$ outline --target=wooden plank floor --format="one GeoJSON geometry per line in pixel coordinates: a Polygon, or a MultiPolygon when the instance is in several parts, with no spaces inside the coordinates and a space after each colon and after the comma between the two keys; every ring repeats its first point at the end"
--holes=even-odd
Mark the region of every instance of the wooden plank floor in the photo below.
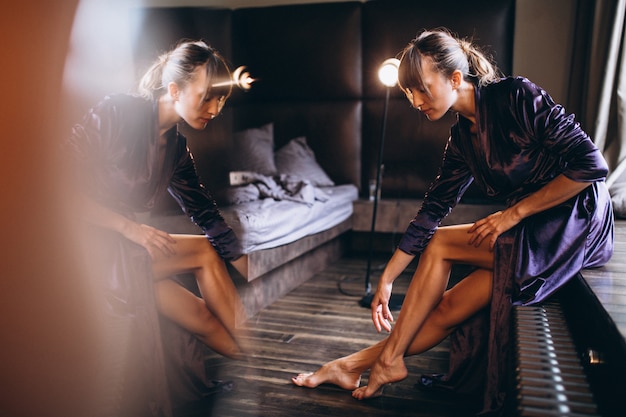
{"type": "MultiPolygon", "coordinates": [[[[276,417],[297,415],[301,417],[364,416],[467,416],[466,406],[450,394],[425,391],[415,387],[421,373],[446,372],[448,363],[447,340],[427,353],[406,359],[409,378],[386,388],[382,397],[362,402],[352,399],[350,392],[331,385],[325,385],[315,389],[296,387],[290,382],[290,378],[300,372],[314,371],[323,363],[371,345],[385,336],[376,333],[370,318],[369,309],[359,306],[358,302],[363,294],[366,261],[362,259],[342,259],[248,321],[245,325],[253,354],[246,363],[224,359],[210,353],[207,358],[207,366],[216,378],[235,381],[233,392],[214,395],[202,404],[196,404],[181,412],[180,416],[269,416],[276,417]]],[[[395,288],[400,293],[405,291],[412,271],[410,267],[396,282],[395,288]]],[[[374,264],[373,279],[374,289],[380,265],[374,264]]],[[[365,373],[362,383],[367,381],[365,373]]]]}

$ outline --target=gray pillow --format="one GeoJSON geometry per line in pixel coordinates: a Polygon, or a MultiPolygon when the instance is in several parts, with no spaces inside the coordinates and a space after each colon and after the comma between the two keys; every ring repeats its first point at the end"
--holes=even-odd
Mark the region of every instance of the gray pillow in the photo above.
{"type": "Polygon", "coordinates": [[[230,166],[230,171],[249,171],[269,176],[276,175],[277,171],[274,159],[274,147],[273,124],[270,123],[260,127],[248,129],[238,132],[233,135],[233,139],[230,166]]]}
{"type": "Polygon", "coordinates": [[[313,151],[308,145],[305,137],[299,137],[292,140],[275,153],[275,162],[276,168],[279,174],[286,174],[301,178],[301,179],[310,181],[314,185],[320,187],[335,185],[325,172],[317,162],[313,151]]]}

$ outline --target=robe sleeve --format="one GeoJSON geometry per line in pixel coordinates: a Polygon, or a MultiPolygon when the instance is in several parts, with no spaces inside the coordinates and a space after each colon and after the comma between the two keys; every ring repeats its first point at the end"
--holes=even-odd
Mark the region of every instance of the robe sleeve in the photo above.
{"type": "Polygon", "coordinates": [[[575,120],[573,114],[568,114],[562,106],[554,102],[547,92],[526,79],[520,78],[516,80],[516,88],[512,88],[513,111],[518,112],[515,116],[519,121],[528,137],[539,142],[546,149],[554,155],[561,159],[564,166],[563,174],[574,181],[585,182],[603,181],[608,173],[608,166],[602,154],[589,137],[575,120]]]}
{"type": "Polygon", "coordinates": [[[397,248],[409,254],[416,255],[422,253],[441,222],[458,203],[465,191],[473,181],[473,177],[461,151],[456,145],[458,138],[459,129],[458,124],[453,127],[451,136],[447,143],[439,173],[425,195],[422,205],[414,218],[409,224],[397,248]]]}
{"type": "Polygon", "coordinates": [[[178,165],[168,187],[168,191],[181,207],[186,214],[201,228],[212,245],[223,259],[230,261],[239,258],[242,254],[241,244],[231,227],[227,224],[221,214],[213,197],[199,180],[192,155],[183,139],[178,165]]]}

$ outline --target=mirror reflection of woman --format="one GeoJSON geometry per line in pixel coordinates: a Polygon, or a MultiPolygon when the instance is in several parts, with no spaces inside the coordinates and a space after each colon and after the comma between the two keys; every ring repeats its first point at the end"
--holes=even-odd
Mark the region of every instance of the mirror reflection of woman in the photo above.
{"type": "MultiPolygon", "coordinates": [[[[611,258],[613,247],[613,216],[609,195],[604,182],[608,169],[603,156],[577,122],[540,87],[521,77],[500,78],[494,65],[470,42],[454,37],[446,29],[422,32],[402,52],[399,69],[399,83],[413,107],[431,120],[437,120],[450,110],[458,113],[458,121],[453,126],[438,175],[430,187],[417,214],[408,227],[397,249],[381,275],[371,306],[372,320],[377,330],[390,332],[389,337],[373,346],[326,364],[313,373],[300,374],[292,379],[294,384],[313,388],[322,383],[332,383],[353,391],[354,398],[363,399],[379,395],[386,384],[399,381],[408,376],[403,357],[421,353],[433,347],[478,313],[491,306],[490,331],[487,344],[488,366],[480,386],[472,388],[479,395],[484,395],[484,411],[501,411],[503,405],[502,378],[507,368],[506,359],[507,335],[501,332],[509,323],[498,321],[509,315],[512,304],[531,304],[544,301],[583,268],[601,266],[611,258]],[[439,227],[440,222],[454,207],[472,181],[489,196],[506,200],[506,208],[471,224],[439,227]],[[418,254],[419,260],[399,316],[392,329],[393,317],[388,305],[394,281],[418,254]],[[474,271],[450,289],[446,291],[451,269],[454,264],[471,265],[474,271]],[[504,236],[513,237],[513,261],[503,256],[501,243],[504,236]],[[360,387],[361,374],[370,369],[367,386],[360,387]],[[506,262],[513,265],[510,275],[502,273],[506,262]]],[[[469,356],[477,343],[477,339],[468,343],[460,354],[469,356]]]]}
{"type": "Polygon", "coordinates": [[[243,276],[247,274],[247,256],[243,255],[238,239],[222,217],[212,196],[199,180],[185,137],[178,131],[178,124],[183,122],[200,131],[219,114],[231,92],[230,71],[225,61],[217,51],[202,41],[184,41],[160,57],[141,79],[138,95],[122,94],[107,96],[87,113],[83,121],[75,126],[68,144],[76,169],[83,217],[91,226],[88,236],[94,271],[107,303],[109,316],[128,321],[129,330],[124,340],[118,342],[130,345],[125,361],[132,370],[131,381],[119,407],[143,415],[155,407],[167,415],[171,414],[170,392],[192,390],[191,396],[201,396],[209,388],[200,351],[184,334],[229,358],[241,358],[243,354],[237,324],[245,315],[238,293],[228,273],[226,262],[230,262],[243,276]],[[203,230],[204,235],[173,235],[137,221],[137,213],[150,211],[161,196],[167,192],[172,195],[184,211],[203,230]],[[166,340],[167,344],[179,342],[180,347],[164,350],[161,343],[159,315],[187,331],[166,340]],[[172,278],[181,273],[193,273],[200,292],[199,297],[172,278]],[[166,374],[166,358],[173,354],[178,380],[166,374]]]}

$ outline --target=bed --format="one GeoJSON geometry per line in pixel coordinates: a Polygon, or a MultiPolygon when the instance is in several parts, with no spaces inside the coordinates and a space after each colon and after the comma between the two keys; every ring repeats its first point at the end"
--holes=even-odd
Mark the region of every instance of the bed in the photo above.
{"type": "Polygon", "coordinates": [[[315,154],[304,136],[295,137],[275,151],[274,129],[273,122],[234,133],[230,155],[230,185],[224,194],[227,206],[222,209],[223,216],[239,237],[246,254],[260,250],[273,248],[294,242],[304,237],[325,231],[349,219],[352,214],[352,202],[358,198],[358,188],[352,184],[337,185],[317,162],[315,154]]]}
{"type": "Polygon", "coordinates": [[[358,193],[356,186],[348,184],[329,187],[318,188],[318,192],[326,196],[326,201],[316,200],[310,205],[289,200],[279,200],[269,197],[226,207],[222,211],[223,216],[242,241],[244,253],[248,254],[255,251],[273,248],[294,242],[306,236],[312,235],[329,229],[349,219],[352,214],[353,208],[352,202],[357,199],[358,193]]]}

